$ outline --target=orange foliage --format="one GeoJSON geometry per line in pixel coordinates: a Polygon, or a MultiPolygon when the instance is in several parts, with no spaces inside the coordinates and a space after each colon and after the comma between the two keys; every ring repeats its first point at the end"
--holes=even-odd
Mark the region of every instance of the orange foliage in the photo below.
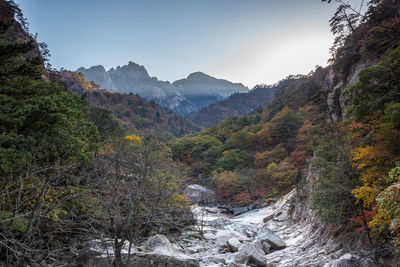
{"type": "Polygon", "coordinates": [[[242,193],[235,195],[234,199],[235,201],[236,202],[243,206],[248,204],[252,202],[252,200],[250,194],[246,192],[242,192],[242,193]]]}

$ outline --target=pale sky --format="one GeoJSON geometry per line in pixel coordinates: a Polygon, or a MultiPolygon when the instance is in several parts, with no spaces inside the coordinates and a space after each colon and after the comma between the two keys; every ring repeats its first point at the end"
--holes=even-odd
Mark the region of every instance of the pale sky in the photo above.
{"type": "Polygon", "coordinates": [[[338,5],[323,3],[319,0],[143,0],[16,0],[30,24],[30,32],[38,33],[39,41],[47,42],[52,56],[50,61],[53,67],[74,70],[82,66],[87,67],[101,64],[107,69],[133,61],[145,67],[151,76],[155,76],[161,80],[173,81],[182,78],[195,71],[201,71],[213,76],[245,84],[248,88],[260,83],[271,84],[291,74],[307,74],[318,65],[325,66],[330,56],[329,49],[333,42],[333,37],[330,32],[329,21],[338,5]]]}

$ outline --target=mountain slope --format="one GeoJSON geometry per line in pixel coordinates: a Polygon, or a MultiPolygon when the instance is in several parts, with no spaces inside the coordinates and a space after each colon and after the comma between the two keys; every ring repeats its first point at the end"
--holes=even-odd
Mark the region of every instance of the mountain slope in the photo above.
{"type": "MultiPolygon", "coordinates": [[[[342,258],[344,266],[397,266],[399,261],[400,219],[400,91],[400,20],[398,16],[400,9],[400,1],[383,0],[368,2],[368,11],[357,23],[357,14],[352,14],[353,21],[346,21],[347,15],[354,12],[349,5],[341,5],[331,20],[332,32],[341,34],[335,47],[331,64],[325,68],[318,67],[315,71],[297,83],[291,83],[275,93],[274,99],[265,106],[249,115],[231,118],[193,136],[183,137],[171,144],[173,157],[190,167],[188,173],[193,182],[198,182],[200,173],[202,178],[201,182],[217,189],[222,197],[243,206],[250,206],[257,200],[274,201],[271,197],[281,195],[296,187],[296,193],[287,213],[291,218],[312,226],[313,241],[310,247],[321,241],[324,248],[338,241],[332,251],[352,253],[357,256],[346,259],[342,258]],[[349,23],[355,23],[350,33],[345,30],[349,23]],[[369,264],[361,264],[359,260],[367,260],[369,264]]],[[[267,224],[271,221],[283,222],[285,215],[280,212],[264,220],[267,224]]],[[[271,254],[272,265],[276,255],[277,264],[290,257],[275,252],[271,254]]],[[[318,250],[313,258],[322,256],[318,250]]],[[[302,265],[291,261],[289,265],[302,265]]],[[[285,233],[292,232],[285,227],[285,233]]],[[[315,265],[325,265],[323,261],[315,265]]],[[[342,266],[341,262],[333,266],[342,266]]]]}
{"type": "Polygon", "coordinates": [[[148,100],[153,100],[161,106],[182,115],[196,111],[210,104],[226,98],[236,92],[244,92],[249,90],[241,84],[235,84],[225,80],[220,80],[199,72],[191,74],[185,79],[179,80],[173,83],[166,81],[161,81],[156,78],[150,76],[144,66],[139,65],[131,61],[127,65],[121,66],[105,71],[104,66],[94,66],[88,69],[80,68],[76,71],[83,73],[88,80],[95,82],[105,89],[115,91],[122,93],[131,93],[138,94],[148,100]]]}
{"type": "Polygon", "coordinates": [[[196,72],[191,74],[187,78],[175,81],[173,84],[177,89],[180,93],[193,103],[196,103],[197,108],[200,109],[221,100],[225,99],[234,93],[241,93],[249,91],[243,84],[237,83],[235,84],[223,79],[217,79],[201,72],[196,72]]]}
{"type": "Polygon", "coordinates": [[[236,116],[246,115],[251,113],[254,110],[265,105],[273,99],[275,92],[291,81],[289,80],[285,80],[275,85],[271,86],[261,85],[255,86],[253,89],[246,93],[235,93],[226,99],[210,105],[196,112],[191,113],[186,116],[189,120],[203,127],[208,128],[217,124],[221,121],[236,116]]]}
{"type": "Polygon", "coordinates": [[[137,134],[144,135],[150,134],[158,136],[165,139],[174,136],[179,136],[196,132],[198,128],[185,119],[169,111],[159,107],[154,101],[148,101],[138,95],[118,93],[100,89],[97,84],[88,82],[82,74],[68,71],[64,71],[60,73],[62,81],[66,83],[68,89],[82,95],[86,96],[91,105],[103,107],[112,111],[113,115],[128,132],[133,132],[137,134]]]}

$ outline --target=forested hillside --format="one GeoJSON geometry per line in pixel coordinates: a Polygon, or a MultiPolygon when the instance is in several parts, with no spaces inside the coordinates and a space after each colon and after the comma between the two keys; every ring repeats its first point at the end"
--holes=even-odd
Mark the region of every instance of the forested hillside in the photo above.
{"type": "Polygon", "coordinates": [[[156,136],[161,140],[166,141],[176,137],[197,132],[200,128],[182,117],[172,112],[160,107],[153,101],[148,101],[136,94],[124,94],[101,89],[95,82],[89,83],[82,74],[74,72],[62,71],[57,78],[66,84],[69,90],[73,91],[86,98],[93,107],[92,114],[99,119],[103,116],[105,112],[111,113],[114,117],[127,132],[134,133],[141,135],[152,135],[156,136]]]}
{"type": "MultiPolygon", "coordinates": [[[[100,106],[90,105],[86,98],[68,90],[58,79],[54,72],[45,68],[45,53],[27,31],[26,23],[18,6],[12,1],[0,0],[0,218],[0,265],[11,266],[75,266],[80,258],[93,245],[94,239],[100,245],[104,242],[113,246],[113,266],[122,266],[121,251],[126,240],[141,240],[152,233],[167,233],[180,230],[183,226],[193,222],[185,198],[180,193],[179,166],[171,161],[170,150],[155,137],[141,137],[124,131],[108,110],[100,106]]],[[[86,87],[85,94],[98,93],[98,98],[105,99],[103,103],[126,104],[123,96],[115,96],[108,92],[93,90],[94,85],[84,83],[86,87]]],[[[129,99],[147,112],[157,112],[157,107],[144,102],[141,98],[133,96],[129,99]]],[[[166,119],[160,113],[160,120],[166,119]]]]}
{"type": "MultiPolygon", "coordinates": [[[[336,12],[329,22],[336,39],[331,51],[332,57],[327,67],[317,67],[307,75],[290,76],[274,86],[256,88],[247,94],[237,94],[188,117],[208,128],[201,131],[186,119],[161,108],[154,102],[133,94],[124,94],[101,89],[95,82],[88,82],[81,73],[53,70],[48,63],[49,52],[45,44],[38,43],[29,32],[28,25],[18,5],[13,0],[0,0],[0,266],[92,266],[99,260],[107,266],[174,266],[200,266],[200,262],[211,265],[236,266],[240,264],[267,266],[270,260],[283,261],[295,250],[301,261],[286,262],[287,266],[310,265],[327,266],[345,256],[344,262],[359,266],[368,259],[372,266],[398,266],[400,256],[400,0],[375,0],[366,2],[366,12],[340,1],[336,12]],[[181,186],[197,183],[217,191],[194,185],[208,196],[226,207],[194,207],[181,186]],[[251,208],[264,206],[263,212],[253,211],[242,217],[222,216],[221,210],[229,210],[228,206],[251,208]],[[288,237],[286,244],[269,226],[278,226],[279,234],[288,237]],[[357,262],[345,255],[359,253],[357,262]],[[310,238],[304,246],[298,241],[310,238]],[[314,261],[316,257],[323,257],[325,261],[314,261]],[[301,231],[307,223],[307,233],[301,231]]],[[[182,92],[185,88],[196,99],[199,85],[213,83],[217,80],[200,72],[174,84],[182,92]]],[[[223,80],[216,81],[225,86],[229,95],[232,84],[223,80]]],[[[111,80],[103,79],[111,88],[115,89],[111,80]]],[[[209,100],[200,98],[201,106],[209,100]]],[[[131,64],[130,68],[136,69],[141,67],[131,64]]]]}
{"type": "Polygon", "coordinates": [[[222,195],[232,199],[246,195],[249,203],[252,198],[269,198],[288,191],[298,178],[306,163],[306,158],[309,153],[304,144],[306,138],[304,135],[308,132],[311,125],[309,120],[315,117],[318,112],[312,101],[322,101],[317,94],[322,87],[324,78],[327,71],[319,67],[315,72],[307,76],[292,78],[282,82],[283,86],[276,90],[275,98],[264,107],[258,109],[246,116],[235,117],[224,121],[194,136],[189,136],[178,139],[171,146],[174,159],[184,162],[190,166],[192,177],[196,177],[201,173],[209,177],[210,182],[217,184],[222,195]]]}
{"type": "Polygon", "coordinates": [[[396,265],[397,250],[399,242],[400,198],[399,190],[400,130],[399,125],[400,85],[400,4],[398,0],[369,1],[367,13],[361,14],[348,4],[341,4],[331,21],[332,32],[337,35],[332,51],[331,64],[325,68],[318,67],[313,73],[276,90],[275,98],[262,109],[258,109],[251,114],[226,120],[194,136],[188,136],[177,140],[171,144],[174,159],[185,163],[192,180],[199,182],[199,174],[203,174],[200,182],[217,187],[221,197],[244,206],[259,199],[267,201],[297,187],[299,205],[311,193],[312,208],[323,223],[342,229],[343,233],[363,233],[352,236],[369,248],[376,262],[396,265]],[[318,178],[312,181],[305,179],[311,174],[318,178]],[[305,184],[312,188],[310,192],[302,189],[305,184]]]}
{"type": "Polygon", "coordinates": [[[217,124],[221,121],[236,116],[247,115],[257,108],[261,108],[273,99],[275,93],[279,88],[283,87],[293,79],[289,78],[280,82],[276,85],[269,86],[265,85],[258,85],[256,86],[248,92],[244,93],[235,93],[228,98],[206,107],[197,112],[190,113],[186,117],[194,123],[203,127],[208,128],[217,124]]]}

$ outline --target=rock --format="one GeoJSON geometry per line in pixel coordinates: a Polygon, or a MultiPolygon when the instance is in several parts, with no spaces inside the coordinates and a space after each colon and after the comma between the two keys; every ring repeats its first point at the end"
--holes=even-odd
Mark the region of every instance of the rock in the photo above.
{"type": "Polygon", "coordinates": [[[214,214],[219,212],[220,211],[219,208],[215,207],[205,207],[205,210],[210,213],[214,213],[214,214]]]}
{"type": "MultiPolygon", "coordinates": [[[[128,258],[127,255],[122,255],[123,266],[130,267],[134,267],[138,266],[143,267],[154,267],[152,266],[161,267],[200,267],[199,261],[193,258],[179,258],[151,253],[134,253],[130,255],[129,264],[127,261],[128,258]]],[[[96,256],[92,255],[88,255],[84,262],[76,262],[76,264],[70,266],[77,266],[94,267],[113,267],[112,261],[113,261],[112,257],[96,256]]]]}
{"type": "Polygon", "coordinates": [[[213,227],[218,228],[222,227],[223,225],[226,221],[226,219],[224,218],[218,218],[212,221],[208,222],[208,225],[213,227]]]}
{"type": "Polygon", "coordinates": [[[271,249],[271,245],[266,242],[262,242],[263,248],[263,250],[265,253],[266,254],[270,253],[271,249]]]}
{"type": "MultiPolygon", "coordinates": [[[[138,266],[143,267],[155,267],[153,266],[160,267],[199,267],[199,261],[195,259],[191,258],[182,259],[169,256],[154,254],[148,254],[144,253],[142,254],[135,254],[131,255],[130,262],[123,266],[134,267],[138,266]]],[[[123,262],[126,262],[126,256],[123,260],[123,262]]],[[[97,267],[99,265],[93,265],[97,267]]],[[[109,265],[110,267],[113,265],[109,265]]]]}
{"type": "Polygon", "coordinates": [[[211,190],[203,186],[197,184],[194,184],[187,186],[184,192],[193,202],[198,203],[213,203],[217,202],[217,193],[213,190],[211,190]]]}
{"type": "Polygon", "coordinates": [[[217,244],[219,246],[226,246],[228,240],[230,240],[232,238],[237,238],[239,237],[232,232],[228,231],[223,231],[223,232],[218,234],[215,240],[215,244],[217,244]]]}
{"type": "Polygon", "coordinates": [[[225,267],[246,267],[246,265],[234,263],[235,262],[231,262],[225,267]]]}
{"type": "Polygon", "coordinates": [[[247,265],[250,263],[254,263],[258,265],[259,266],[267,266],[267,263],[265,257],[265,253],[259,248],[253,244],[245,244],[239,251],[239,252],[234,258],[235,263],[243,264],[247,265]]]}
{"type": "Polygon", "coordinates": [[[269,229],[266,227],[265,227],[261,229],[257,236],[257,240],[259,240],[262,242],[266,242],[270,245],[272,249],[281,249],[286,247],[286,243],[277,235],[269,229]]]}
{"type": "Polygon", "coordinates": [[[235,216],[238,215],[242,214],[248,211],[248,208],[246,207],[238,207],[236,208],[232,208],[232,211],[235,216]]]}
{"type": "Polygon", "coordinates": [[[226,263],[225,259],[216,257],[214,256],[211,256],[207,257],[204,261],[207,263],[218,263],[216,264],[220,263],[224,264],[226,263]]]}
{"type": "Polygon", "coordinates": [[[270,214],[270,215],[264,218],[263,221],[265,223],[269,221],[270,220],[275,217],[275,214],[270,214]]]}
{"type": "Polygon", "coordinates": [[[203,235],[204,239],[211,240],[217,239],[216,238],[216,236],[214,234],[208,233],[206,233],[203,235]]]}
{"type": "Polygon", "coordinates": [[[184,250],[186,254],[192,254],[206,251],[206,248],[205,248],[201,246],[192,246],[190,247],[186,247],[184,250]]]}
{"type": "Polygon", "coordinates": [[[228,248],[231,252],[237,252],[242,245],[238,238],[232,238],[228,240],[226,244],[228,248]]]}
{"type": "Polygon", "coordinates": [[[332,267],[352,267],[357,266],[357,258],[350,254],[346,254],[341,257],[333,262],[331,266],[332,267]]]}
{"type": "Polygon", "coordinates": [[[163,235],[158,234],[149,238],[144,244],[145,249],[152,252],[156,254],[171,256],[173,256],[179,253],[175,246],[173,246],[167,238],[163,235]]]}

